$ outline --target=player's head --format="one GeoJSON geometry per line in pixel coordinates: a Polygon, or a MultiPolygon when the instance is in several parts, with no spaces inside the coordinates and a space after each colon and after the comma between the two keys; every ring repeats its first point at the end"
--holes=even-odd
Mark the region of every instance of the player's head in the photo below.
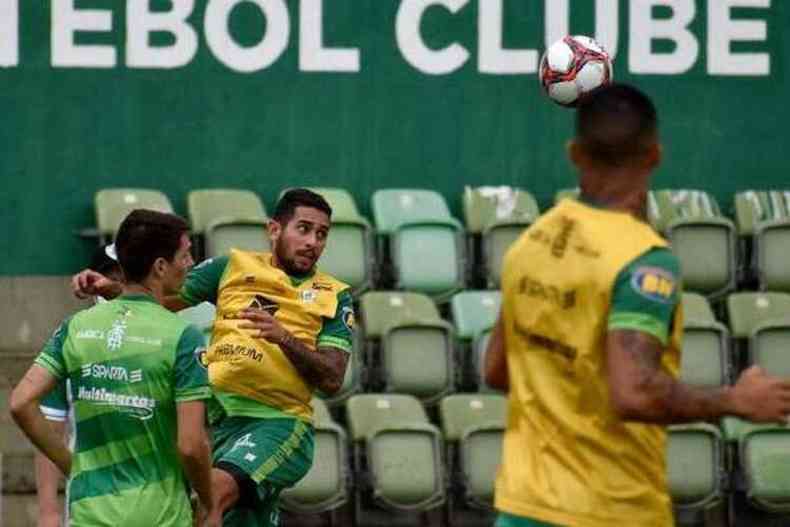
{"type": "Polygon", "coordinates": [[[123,279],[123,273],[120,267],[114,243],[101,246],[95,252],[90,267],[93,270],[113,280],[120,281],[123,279]]]}
{"type": "Polygon", "coordinates": [[[660,147],[658,141],[658,121],[655,107],[649,98],[637,88],[623,84],[614,83],[594,90],[580,101],[576,115],[576,136],[571,144],[570,153],[572,160],[582,172],[593,170],[602,171],[627,168],[640,172],[648,173],[657,166],[660,159],[660,147]]]}
{"type": "Polygon", "coordinates": [[[165,294],[172,294],[180,289],[187,272],[194,263],[190,251],[189,226],[183,218],[172,214],[143,209],[136,209],[127,216],[120,226],[115,239],[115,247],[119,263],[127,283],[140,283],[153,281],[161,285],[165,294]]]}
{"type": "Polygon", "coordinates": [[[268,228],[269,234],[272,244],[272,250],[276,257],[279,265],[290,275],[303,275],[312,271],[325,247],[330,228],[332,209],[322,196],[307,189],[298,188],[287,191],[280,199],[275,207],[274,214],[268,228]]]}

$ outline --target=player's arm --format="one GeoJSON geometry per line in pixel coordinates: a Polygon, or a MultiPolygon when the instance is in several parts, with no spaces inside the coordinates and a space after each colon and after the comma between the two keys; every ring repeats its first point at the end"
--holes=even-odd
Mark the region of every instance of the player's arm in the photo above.
{"type": "Polygon", "coordinates": [[[58,379],[47,369],[36,363],[32,365],[23,378],[12,392],[10,404],[11,416],[17,424],[36,447],[53,462],[63,474],[69,475],[71,467],[71,454],[64,443],[62,435],[55,432],[43,415],[39,407],[41,399],[56,386],[58,379]]]}
{"type": "Polygon", "coordinates": [[[206,424],[205,400],[211,397],[207,371],[201,362],[199,354],[203,345],[203,337],[198,329],[190,325],[185,328],[178,341],[174,366],[174,394],[177,410],[177,449],[188,480],[197,493],[199,498],[205,509],[214,511],[214,504],[211,486],[211,452],[206,424]]]}
{"type": "Polygon", "coordinates": [[[504,340],[504,321],[501,311],[497,320],[490,337],[485,355],[484,368],[484,376],[486,384],[494,388],[507,392],[509,389],[509,377],[504,340]]]}
{"type": "MultiPolygon", "coordinates": [[[[58,486],[62,476],[57,466],[37,449],[34,455],[37,497],[39,512],[38,527],[60,527],[61,508],[58,498],[58,486]]],[[[65,423],[61,421],[50,421],[49,425],[54,435],[65,439],[65,423]]]]}

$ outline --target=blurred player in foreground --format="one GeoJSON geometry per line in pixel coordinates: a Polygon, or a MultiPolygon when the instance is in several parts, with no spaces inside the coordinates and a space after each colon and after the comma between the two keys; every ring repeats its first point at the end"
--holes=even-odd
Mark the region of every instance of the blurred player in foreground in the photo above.
{"type": "Polygon", "coordinates": [[[186,480],[192,485],[207,512],[206,525],[220,525],[219,509],[215,508],[210,485],[210,453],[205,425],[205,400],[211,396],[207,376],[198,359],[203,340],[199,331],[159,305],[165,296],[179,290],[192,261],[187,223],[175,215],[136,209],[121,223],[115,244],[124,279],[121,297],[80,312],[62,323],[10,397],[12,416],[32,442],[68,477],[69,524],[73,527],[112,525],[120,527],[190,527],[193,522],[186,480]],[[69,379],[75,426],[75,450],[72,456],[59,435],[53,433],[39,408],[41,398],[65,379],[69,379]]]}
{"type": "Polygon", "coordinates": [[[503,306],[485,360],[486,383],[509,391],[509,413],[502,462],[496,483],[495,506],[500,512],[496,527],[532,527],[554,525],[581,527],[609,527],[613,525],[668,526],[673,524],[671,501],[666,487],[666,424],[708,420],[733,415],[760,422],[783,422],[790,411],[790,382],[771,377],[756,366],[744,371],[735,385],[709,389],[688,386],[676,381],[683,328],[678,260],[646,222],[645,212],[649,178],[661,159],[656,111],[651,101],[636,88],[617,84],[598,89],[582,101],[577,111],[576,136],[569,145],[569,154],[580,175],[581,199],[562,201],[533,224],[508,251],[503,266],[503,306]]]}

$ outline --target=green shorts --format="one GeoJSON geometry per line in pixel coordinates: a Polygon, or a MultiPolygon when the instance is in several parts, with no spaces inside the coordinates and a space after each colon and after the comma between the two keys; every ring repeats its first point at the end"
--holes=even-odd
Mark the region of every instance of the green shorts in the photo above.
{"type": "Polygon", "coordinates": [[[495,523],[495,527],[557,527],[552,524],[544,523],[544,522],[524,517],[514,515],[502,512],[500,512],[495,523]]]}
{"type": "Polygon", "coordinates": [[[305,476],[312,464],[314,447],[314,431],[311,425],[295,418],[278,418],[266,419],[246,417],[226,417],[213,425],[213,463],[215,467],[227,471],[239,484],[240,498],[236,505],[224,515],[223,527],[276,527],[279,523],[279,496],[282,490],[292,486],[305,476]]]}

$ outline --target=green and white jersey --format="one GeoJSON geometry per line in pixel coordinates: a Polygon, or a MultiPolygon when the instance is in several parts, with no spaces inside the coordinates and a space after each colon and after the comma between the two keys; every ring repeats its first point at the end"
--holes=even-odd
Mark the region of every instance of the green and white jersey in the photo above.
{"type": "Polygon", "coordinates": [[[198,360],[204,339],[198,330],[145,295],[122,297],[80,312],[63,322],[35,361],[60,380],[68,379],[75,424],[75,443],[72,471],[69,476],[68,491],[71,526],[146,527],[188,527],[192,525],[192,514],[187,491],[187,485],[177,451],[177,422],[176,403],[210,398],[207,373],[198,360]]]}

